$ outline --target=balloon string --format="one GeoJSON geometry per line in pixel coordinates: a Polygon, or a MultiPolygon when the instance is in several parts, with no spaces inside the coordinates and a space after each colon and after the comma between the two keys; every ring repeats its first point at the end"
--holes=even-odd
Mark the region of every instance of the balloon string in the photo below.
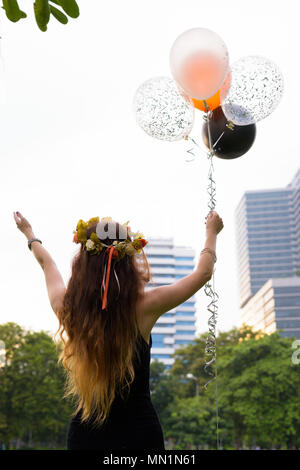
{"type": "Polygon", "coordinates": [[[224,130],[222,133],[216,141],[213,146],[213,149],[216,145],[220,140],[223,136],[224,134],[224,130]]]}
{"type": "Polygon", "coordinates": [[[186,136],[185,140],[189,141],[187,142],[193,142],[191,143],[195,146],[190,148],[186,151],[189,156],[185,159],[186,162],[190,162],[195,160],[194,159],[196,158],[196,153],[195,153],[198,148],[199,150],[199,146],[198,144],[192,137],[188,136],[186,136]],[[194,148],[197,147],[197,149],[194,148]]]}
{"type": "Polygon", "coordinates": [[[189,155],[188,156],[185,160],[187,162],[193,162],[197,156],[196,153],[200,153],[201,154],[206,155],[206,153],[199,145],[195,139],[189,136],[186,136],[185,139],[187,141],[193,145],[185,152],[189,155]]]}
{"type": "MultiPolygon", "coordinates": [[[[218,423],[219,419],[218,414],[218,387],[217,364],[216,341],[216,329],[218,309],[218,296],[215,290],[215,280],[214,276],[215,268],[212,275],[212,286],[210,282],[206,283],[204,289],[205,293],[211,300],[207,307],[210,314],[208,322],[208,335],[206,341],[205,354],[211,358],[204,364],[204,369],[212,378],[203,386],[207,390],[207,385],[214,380],[216,381],[216,438],[217,450],[219,450],[219,428],[218,423]],[[212,364],[215,363],[215,372],[214,374],[212,364]]],[[[212,158],[214,154],[212,143],[210,124],[211,112],[205,100],[204,103],[206,113],[203,117],[207,123],[209,150],[207,154],[207,157],[209,161],[209,169],[208,178],[209,182],[207,190],[209,196],[208,205],[210,211],[214,210],[216,205],[216,184],[213,177],[214,168],[212,158]]]]}

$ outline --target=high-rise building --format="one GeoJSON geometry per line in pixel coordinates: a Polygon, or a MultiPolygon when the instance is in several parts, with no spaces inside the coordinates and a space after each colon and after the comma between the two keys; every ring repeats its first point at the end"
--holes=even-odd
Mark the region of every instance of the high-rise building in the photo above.
{"type": "MultiPolygon", "coordinates": [[[[196,327],[195,328],[196,318],[195,295],[186,302],[164,314],[159,318],[152,330],[152,341],[151,360],[157,359],[165,364],[167,369],[171,367],[174,361],[171,356],[175,351],[177,347],[190,343],[195,339],[196,327]]],[[[179,279],[191,273],[194,269],[194,258],[195,254],[193,249],[185,247],[174,246],[174,242],[172,238],[154,238],[148,239],[149,243],[144,249],[150,265],[153,283],[149,283],[148,289],[173,283],[179,279]]]]}
{"type": "Polygon", "coordinates": [[[266,332],[273,328],[278,329],[289,321],[292,327],[285,330],[300,335],[300,327],[298,332],[300,317],[300,288],[297,277],[300,273],[300,168],[288,187],[275,189],[248,191],[244,194],[236,210],[236,233],[238,264],[239,298],[242,311],[242,321],[252,324],[266,324],[266,315],[273,314],[274,326],[266,326],[266,332]],[[265,300],[269,301],[269,306],[274,302],[274,310],[272,314],[266,310],[265,300]],[[289,311],[289,316],[282,318],[283,313],[282,306],[289,311]],[[278,292],[286,297],[282,300],[279,296],[276,302],[278,292]],[[287,295],[291,295],[293,306],[289,303],[287,295]],[[283,301],[286,305],[279,306],[283,301]]]}
{"type": "Polygon", "coordinates": [[[289,278],[269,279],[259,290],[245,305],[242,309],[241,322],[246,324],[252,326],[254,330],[260,330],[268,334],[270,334],[277,330],[282,330],[281,336],[294,336],[300,340],[300,277],[295,277],[289,278]]]}

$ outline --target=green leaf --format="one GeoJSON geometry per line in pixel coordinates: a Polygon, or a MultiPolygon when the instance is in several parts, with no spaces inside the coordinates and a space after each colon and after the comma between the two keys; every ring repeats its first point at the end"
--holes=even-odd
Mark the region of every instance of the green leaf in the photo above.
{"type": "Polygon", "coordinates": [[[53,2],[59,4],[63,9],[67,15],[73,18],[77,18],[79,15],[79,8],[75,0],[60,0],[53,2]]]}
{"type": "Polygon", "coordinates": [[[46,31],[47,29],[47,25],[49,21],[50,17],[50,8],[48,2],[48,0],[36,0],[34,4],[34,11],[37,24],[42,31],[46,31]]]}
{"type": "Polygon", "coordinates": [[[51,5],[50,6],[50,11],[53,16],[61,23],[63,24],[67,24],[68,23],[68,19],[66,15],[58,9],[51,5]]]}
{"type": "Polygon", "coordinates": [[[26,13],[21,10],[20,9],[17,0],[3,0],[3,7],[1,7],[5,10],[7,18],[11,21],[15,22],[19,21],[21,18],[25,18],[27,17],[26,13]]]}

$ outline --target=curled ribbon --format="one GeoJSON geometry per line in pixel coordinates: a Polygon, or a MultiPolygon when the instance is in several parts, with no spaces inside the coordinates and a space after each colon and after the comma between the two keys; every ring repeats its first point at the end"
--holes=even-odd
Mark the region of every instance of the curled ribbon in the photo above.
{"type": "Polygon", "coordinates": [[[111,261],[113,255],[114,249],[115,248],[112,246],[108,248],[109,254],[108,259],[107,270],[105,265],[104,275],[101,287],[101,290],[102,310],[105,310],[107,307],[107,295],[110,277],[111,261]],[[104,289],[104,294],[103,292],[104,289]]]}
{"type": "MultiPolygon", "coordinates": [[[[213,270],[212,280],[212,284],[206,283],[204,290],[206,295],[211,298],[207,308],[210,314],[208,325],[209,332],[206,341],[205,354],[211,358],[204,364],[204,369],[212,378],[203,386],[207,390],[207,385],[216,379],[216,417],[217,439],[217,449],[219,449],[218,424],[218,399],[217,376],[217,366],[216,343],[216,330],[218,307],[217,300],[218,302],[218,297],[214,287],[214,272],[213,270]],[[213,364],[215,364],[215,370],[213,373],[213,364]]],[[[214,155],[214,151],[212,143],[210,127],[211,112],[204,100],[205,109],[206,113],[204,118],[207,123],[209,150],[207,154],[207,157],[209,161],[209,170],[208,177],[209,183],[207,189],[209,198],[208,203],[209,210],[214,210],[216,205],[216,184],[213,177],[213,171],[214,171],[212,158],[214,155]]],[[[223,136],[221,135],[218,140],[223,136]]]]}
{"type": "MultiPolygon", "coordinates": [[[[107,249],[108,254],[109,253],[107,266],[105,264],[103,277],[101,287],[102,310],[105,310],[107,307],[107,298],[109,283],[110,278],[111,262],[112,258],[114,255],[114,250],[115,250],[113,246],[109,246],[107,249]]],[[[120,293],[120,285],[118,277],[116,273],[115,268],[113,268],[114,274],[118,287],[118,297],[120,293]]]]}

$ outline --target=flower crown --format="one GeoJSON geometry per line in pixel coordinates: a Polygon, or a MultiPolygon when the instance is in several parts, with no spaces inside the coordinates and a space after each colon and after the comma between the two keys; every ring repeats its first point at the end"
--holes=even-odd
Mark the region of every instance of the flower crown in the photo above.
{"type": "Polygon", "coordinates": [[[112,251],[112,258],[118,260],[122,259],[125,255],[131,256],[135,254],[139,254],[144,246],[148,243],[144,238],[143,234],[139,232],[132,232],[128,226],[129,221],[123,224],[120,224],[120,228],[124,230],[124,234],[128,235],[134,239],[131,241],[124,237],[124,240],[120,241],[115,241],[110,245],[103,243],[95,232],[92,232],[88,239],[87,234],[87,230],[93,225],[101,223],[115,223],[111,217],[105,217],[100,220],[98,216],[90,219],[86,222],[80,219],[76,227],[76,231],[73,231],[74,235],[73,242],[82,244],[82,249],[87,251],[92,255],[101,253],[104,248],[108,252],[112,251]]]}

